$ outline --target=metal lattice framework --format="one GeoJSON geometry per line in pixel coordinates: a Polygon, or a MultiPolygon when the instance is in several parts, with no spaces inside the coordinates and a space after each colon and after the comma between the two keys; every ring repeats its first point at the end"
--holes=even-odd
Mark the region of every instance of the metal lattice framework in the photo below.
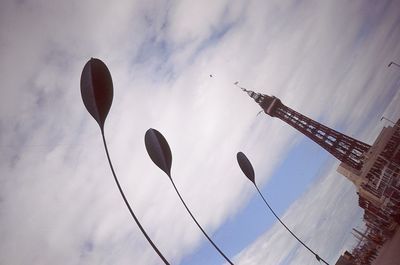
{"type": "Polygon", "coordinates": [[[363,164],[363,154],[368,151],[370,145],[348,136],[315,121],[288,107],[283,104],[278,98],[258,93],[242,88],[245,92],[257,102],[261,106],[265,113],[273,117],[277,117],[308,137],[342,162],[355,169],[360,170],[363,164]]]}

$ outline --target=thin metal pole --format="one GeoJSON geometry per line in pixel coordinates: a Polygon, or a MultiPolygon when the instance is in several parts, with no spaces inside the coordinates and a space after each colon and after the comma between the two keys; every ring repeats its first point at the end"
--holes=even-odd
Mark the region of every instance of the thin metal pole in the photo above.
{"type": "Polygon", "coordinates": [[[276,218],[285,228],[291,235],[307,249],[313,254],[318,261],[321,261],[328,265],[329,265],[328,263],[315,252],[310,248],[295,235],[283,222],[278,216],[272,208],[268,203],[264,197],[255,183],[254,184],[259,194],[269,209],[276,218]]]}
{"type": "Polygon", "coordinates": [[[103,129],[101,129],[101,132],[104,145],[108,161],[115,181],[117,185],[121,195],[131,215],[143,234],[154,250],[166,265],[169,265],[169,263],[166,259],[158,249],[147,234],[144,229],[135,215],[126,198],[118,180],[113,167],[109,154],[105,138],[103,129]]]}
{"type": "Polygon", "coordinates": [[[175,184],[171,177],[170,178],[171,182],[181,201],[188,212],[192,218],[204,235],[210,242],[215,248],[225,259],[229,264],[234,265],[234,263],[224,254],[212,240],[207,234],[201,226],[197,221],[189,209],[184,201],[175,185],[175,184]]]}
{"type": "Polygon", "coordinates": [[[386,120],[390,122],[394,125],[396,125],[395,122],[383,116],[381,118],[381,122],[382,120],[386,120]]]}

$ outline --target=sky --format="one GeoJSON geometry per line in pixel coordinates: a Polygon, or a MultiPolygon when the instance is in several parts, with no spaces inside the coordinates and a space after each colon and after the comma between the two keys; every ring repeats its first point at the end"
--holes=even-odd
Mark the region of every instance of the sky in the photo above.
{"type": "Polygon", "coordinates": [[[144,135],[148,128],[158,129],[168,140],[173,156],[172,177],[193,214],[215,242],[237,264],[319,264],[316,260],[276,222],[237,165],[236,152],[243,151],[253,163],[259,188],[282,219],[299,237],[329,263],[334,264],[342,252],[356,244],[350,233],[353,227],[360,227],[362,212],[357,205],[356,191],[350,182],[336,172],[337,161],[314,143],[280,120],[259,113],[260,107],[232,83],[239,81],[240,85],[258,92],[279,97],[284,104],[334,129],[371,144],[384,126],[391,124],[381,116],[396,121],[400,116],[400,67],[387,67],[391,61],[400,62],[400,2],[380,0],[328,1],[315,0],[251,1],[166,1],[160,0],[130,1],[19,1],[3,0],[0,4],[0,102],[0,238],[0,264],[116,264],[162,264],[132,219],[119,194],[110,171],[97,124],[84,107],[80,93],[80,77],[84,64],[92,57],[105,61],[113,78],[114,100],[105,125],[105,134],[116,173],[129,202],[146,231],[171,264],[226,264],[224,260],[206,240],[187,214],[166,175],[152,163],[145,150],[144,135]]]}

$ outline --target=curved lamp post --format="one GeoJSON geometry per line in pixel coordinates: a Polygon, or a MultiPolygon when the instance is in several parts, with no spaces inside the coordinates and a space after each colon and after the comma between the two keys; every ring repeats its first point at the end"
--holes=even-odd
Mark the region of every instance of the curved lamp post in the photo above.
{"type": "Polygon", "coordinates": [[[92,57],[84,66],[81,77],[81,94],[85,107],[98,124],[100,128],[106,154],[113,176],[123,199],[132,217],[154,250],[163,261],[165,264],[169,265],[169,262],[164,257],[151,240],[141,225],[130,206],[123,192],[116,175],[110,158],[104,134],[104,124],[112,103],[113,97],[113,87],[111,75],[106,65],[100,60],[92,57]]]}
{"type": "Polygon", "coordinates": [[[146,131],[145,138],[145,143],[146,149],[151,159],[160,169],[166,173],[170,180],[174,188],[185,208],[204,235],[214,247],[225,259],[228,263],[233,265],[233,263],[218,247],[207,234],[201,226],[197,221],[187,206],[175,185],[175,184],[171,176],[172,154],[168,143],[162,134],[158,131],[151,128],[146,131]]]}
{"type": "Polygon", "coordinates": [[[237,156],[237,160],[240,167],[242,171],[245,175],[254,185],[259,194],[266,205],[275,217],[285,228],[292,236],[308,250],[312,253],[319,262],[322,262],[328,265],[330,265],[303,242],[289,229],[277,215],[275,212],[266,200],[260,191],[255,181],[255,175],[254,170],[251,163],[245,155],[244,153],[238,151],[237,156]]]}

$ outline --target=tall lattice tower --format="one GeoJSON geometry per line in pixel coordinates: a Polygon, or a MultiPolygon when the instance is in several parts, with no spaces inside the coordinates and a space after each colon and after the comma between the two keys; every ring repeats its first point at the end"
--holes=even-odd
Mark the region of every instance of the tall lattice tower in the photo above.
{"type": "Polygon", "coordinates": [[[299,131],[308,137],[326,150],[331,154],[351,168],[357,171],[361,170],[363,163],[363,155],[368,151],[371,146],[365,143],[341,133],[313,120],[290,108],[284,105],[279,98],[254,92],[241,87],[241,89],[245,92],[259,104],[266,114],[280,119],[299,131]]]}

